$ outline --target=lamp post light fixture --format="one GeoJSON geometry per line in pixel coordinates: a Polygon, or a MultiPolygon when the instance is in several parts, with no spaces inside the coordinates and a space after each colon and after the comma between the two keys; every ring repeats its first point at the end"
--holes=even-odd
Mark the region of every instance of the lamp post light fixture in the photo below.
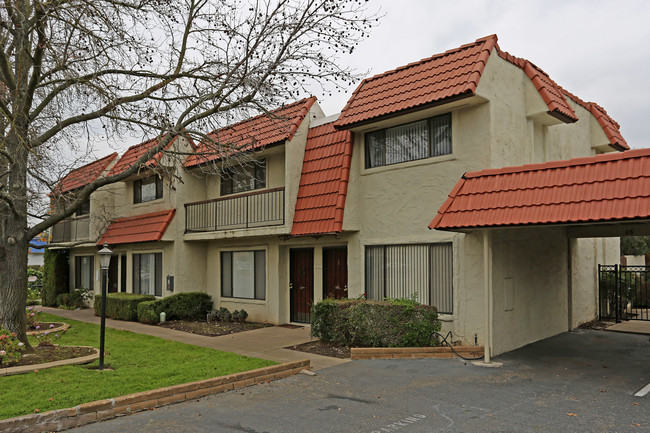
{"type": "Polygon", "coordinates": [[[102,276],[103,278],[101,288],[102,293],[101,310],[100,341],[99,370],[104,370],[104,353],[105,331],[106,300],[108,281],[108,270],[112,253],[112,252],[108,247],[108,245],[105,241],[103,248],[98,253],[100,257],[100,264],[102,271],[102,276]]]}

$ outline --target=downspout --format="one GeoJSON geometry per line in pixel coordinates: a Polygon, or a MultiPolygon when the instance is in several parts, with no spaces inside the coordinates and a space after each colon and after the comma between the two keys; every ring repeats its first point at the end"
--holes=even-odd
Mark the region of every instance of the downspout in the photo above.
{"type": "Polygon", "coordinates": [[[485,322],[484,324],[485,330],[484,353],[484,363],[488,365],[491,361],[490,356],[492,342],[491,329],[491,308],[490,271],[489,266],[490,262],[489,257],[490,253],[489,234],[488,230],[483,230],[483,273],[484,295],[484,318],[485,322]]]}

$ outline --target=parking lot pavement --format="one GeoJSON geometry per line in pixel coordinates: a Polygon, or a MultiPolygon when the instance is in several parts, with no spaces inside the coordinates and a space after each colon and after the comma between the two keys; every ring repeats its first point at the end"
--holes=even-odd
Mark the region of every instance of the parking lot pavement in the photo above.
{"type": "Polygon", "coordinates": [[[459,360],[380,360],[356,361],[319,371],[317,376],[300,375],[279,381],[169,406],[78,428],[75,432],[245,432],[253,433],[328,432],[636,432],[650,431],[650,397],[634,397],[635,393],[650,382],[650,343],[647,336],[581,330],[559,335],[498,357],[503,367],[496,369],[481,368],[459,360]]]}

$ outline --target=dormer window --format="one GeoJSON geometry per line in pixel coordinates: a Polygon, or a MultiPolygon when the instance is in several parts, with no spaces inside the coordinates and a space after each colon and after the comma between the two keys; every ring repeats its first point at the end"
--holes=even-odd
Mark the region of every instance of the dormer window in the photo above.
{"type": "Polygon", "coordinates": [[[365,137],[365,168],[371,168],[448,154],[452,153],[451,128],[451,114],[446,114],[419,121],[367,133],[365,137]]]}
{"type": "Polygon", "coordinates": [[[221,185],[220,192],[221,196],[249,191],[257,189],[261,189],[266,187],[266,164],[264,159],[260,160],[254,161],[245,165],[239,165],[225,169],[221,176],[221,185]]]}
{"type": "Polygon", "coordinates": [[[142,203],[158,199],[163,197],[163,184],[162,179],[158,176],[153,176],[146,178],[134,181],[134,203],[142,203]]]}
{"type": "Polygon", "coordinates": [[[89,199],[84,202],[81,205],[76,211],[76,215],[77,217],[87,215],[91,214],[90,213],[90,199],[89,199]]]}

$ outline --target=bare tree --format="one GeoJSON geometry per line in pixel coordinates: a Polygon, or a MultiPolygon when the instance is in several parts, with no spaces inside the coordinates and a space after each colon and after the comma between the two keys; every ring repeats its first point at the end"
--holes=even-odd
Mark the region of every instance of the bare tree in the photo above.
{"type": "Polygon", "coordinates": [[[351,52],[368,31],[373,18],[366,15],[364,0],[3,0],[0,15],[0,325],[16,333],[26,343],[25,320],[27,249],[32,238],[73,213],[98,188],[130,177],[177,136],[207,139],[203,134],[249,110],[264,111],[304,94],[305,86],[311,83],[340,85],[353,79],[351,72],[337,63],[337,54],[351,52]],[[129,169],[117,175],[101,177],[77,191],[70,203],[45,215],[31,210],[28,201],[36,194],[51,190],[56,183],[56,156],[70,151],[84,136],[90,144],[102,139],[114,143],[133,133],[161,139],[129,169]]]}

